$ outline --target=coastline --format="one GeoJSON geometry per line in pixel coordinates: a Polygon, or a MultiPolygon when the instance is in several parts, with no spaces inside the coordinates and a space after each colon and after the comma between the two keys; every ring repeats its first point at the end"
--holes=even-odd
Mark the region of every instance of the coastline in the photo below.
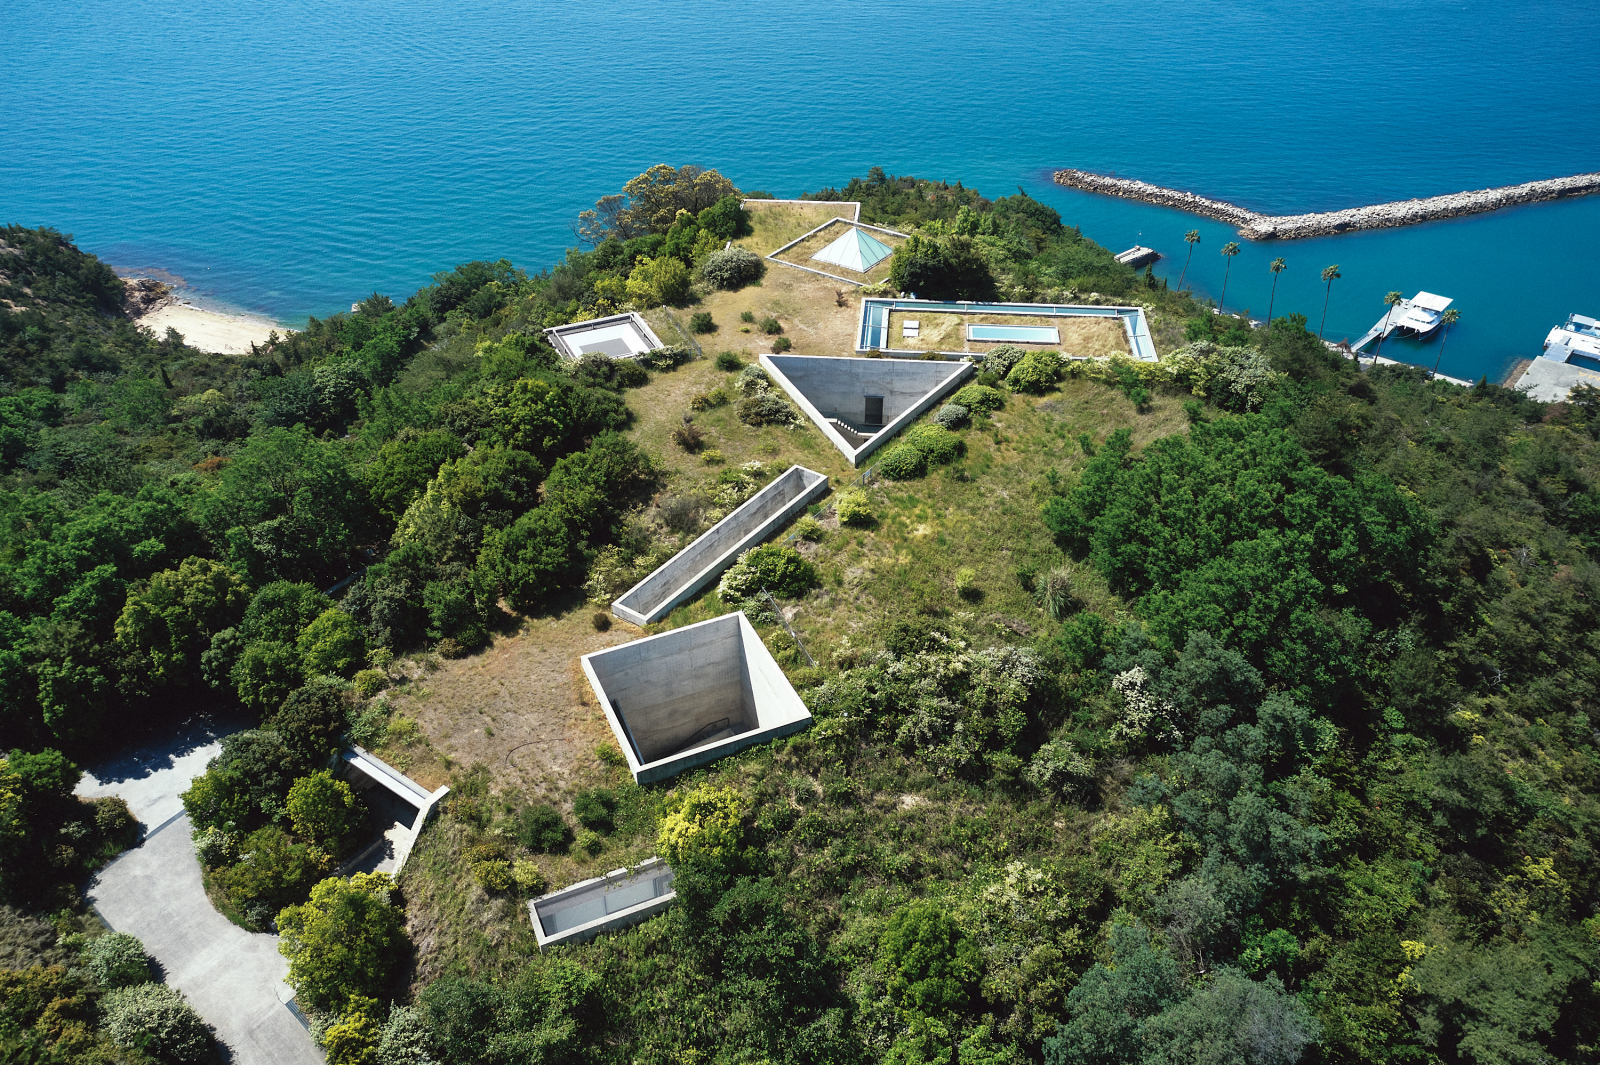
{"type": "Polygon", "coordinates": [[[1184,210],[1237,226],[1239,235],[1252,240],[1297,239],[1379,228],[1391,228],[1498,210],[1505,207],[1600,192],[1600,173],[1587,173],[1502,187],[1449,194],[1326,212],[1276,216],[1258,213],[1227,202],[1130,179],[1099,175],[1075,169],[1053,171],[1053,182],[1066,187],[1184,210]]]}
{"type": "Polygon", "coordinates": [[[282,335],[292,330],[269,318],[244,312],[226,312],[207,309],[174,295],[172,286],[159,279],[135,276],[122,278],[126,284],[125,307],[134,324],[150,329],[158,337],[164,337],[168,329],[176,329],[189,346],[211,353],[235,355],[250,354],[254,346],[265,344],[274,335],[282,335]]]}

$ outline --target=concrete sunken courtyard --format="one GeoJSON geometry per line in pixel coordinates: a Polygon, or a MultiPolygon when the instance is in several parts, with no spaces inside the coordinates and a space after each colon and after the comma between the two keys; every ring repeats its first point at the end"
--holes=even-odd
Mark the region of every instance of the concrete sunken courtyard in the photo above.
{"type": "Polygon", "coordinates": [[[673,870],[659,857],[652,857],[640,863],[634,870],[619,869],[528,902],[530,917],[540,949],[562,942],[584,942],[602,933],[633,925],[664,910],[675,898],[673,870]]]}
{"type": "Polygon", "coordinates": [[[744,614],[737,612],[582,656],[582,668],[627,759],[630,771],[639,784],[661,780],[750,746],[806,729],[813,718],[744,614]]]}
{"type": "Polygon", "coordinates": [[[641,315],[635,311],[548,328],[545,333],[557,351],[569,358],[575,359],[592,354],[604,355],[616,358],[630,358],[661,347],[662,343],[641,315]]]}
{"type": "Polygon", "coordinates": [[[953,390],[976,369],[972,363],[963,361],[779,355],[760,355],[760,363],[777,383],[835,446],[857,467],[871,454],[953,390]]]}

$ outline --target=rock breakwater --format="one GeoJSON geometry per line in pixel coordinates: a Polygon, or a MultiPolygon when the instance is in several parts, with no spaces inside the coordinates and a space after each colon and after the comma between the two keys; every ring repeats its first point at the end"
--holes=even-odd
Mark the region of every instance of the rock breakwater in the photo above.
{"type": "Polygon", "coordinates": [[[1393,202],[1330,212],[1275,216],[1250,211],[1237,205],[1131,179],[1105,176],[1074,169],[1054,171],[1053,181],[1064,186],[1176,208],[1235,225],[1243,237],[1254,240],[1296,239],[1369,229],[1394,227],[1497,210],[1509,206],[1600,192],[1600,172],[1529,182],[1517,185],[1393,202]]]}

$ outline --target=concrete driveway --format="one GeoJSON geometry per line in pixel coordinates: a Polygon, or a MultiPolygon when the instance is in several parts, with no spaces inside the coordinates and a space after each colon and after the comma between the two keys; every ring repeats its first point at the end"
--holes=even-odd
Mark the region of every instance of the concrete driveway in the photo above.
{"type": "Polygon", "coordinates": [[[323,1056],[288,1005],[293,993],[284,982],[289,963],[277,952],[277,936],[247,933],[217,912],[205,895],[199,865],[193,854],[189,823],[178,797],[219,748],[221,736],[240,726],[195,718],[164,743],[149,743],[87,773],[77,792],[86,797],[120,794],[147,828],[143,842],[100,871],[89,887],[88,898],[111,929],[136,935],[164,970],[167,984],[182,990],[231,1054],[233,1065],[320,1065],[323,1056]]]}

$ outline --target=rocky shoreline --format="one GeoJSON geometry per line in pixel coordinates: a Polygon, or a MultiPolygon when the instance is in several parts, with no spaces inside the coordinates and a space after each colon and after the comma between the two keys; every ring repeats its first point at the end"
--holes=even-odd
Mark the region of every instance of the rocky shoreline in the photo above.
{"type": "Polygon", "coordinates": [[[1110,177],[1073,169],[1054,171],[1053,180],[1063,186],[1180,209],[1238,226],[1240,235],[1251,240],[1296,239],[1377,228],[1387,228],[1491,211],[1510,206],[1600,192],[1600,173],[1589,173],[1510,186],[1394,202],[1330,212],[1277,216],[1260,214],[1229,203],[1126,178],[1110,177]]]}

